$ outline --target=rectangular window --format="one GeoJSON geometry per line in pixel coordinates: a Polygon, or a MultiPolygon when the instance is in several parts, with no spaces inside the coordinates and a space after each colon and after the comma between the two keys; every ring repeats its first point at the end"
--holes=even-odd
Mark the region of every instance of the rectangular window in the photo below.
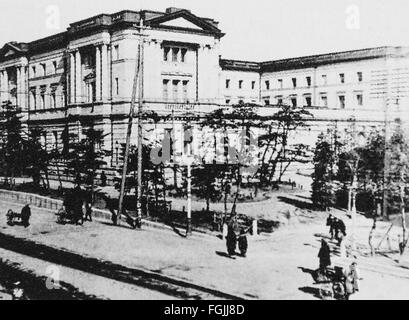
{"type": "Polygon", "coordinates": [[[120,45],[115,45],[114,48],[114,61],[116,61],[120,59],[119,46],[120,45]]]}
{"type": "Polygon", "coordinates": [[[43,109],[43,111],[46,107],[45,102],[45,93],[42,92],[40,96],[41,109],[43,109]]]}
{"type": "Polygon", "coordinates": [[[226,89],[229,89],[230,87],[230,81],[228,78],[226,81],[226,89]]]}
{"type": "Polygon", "coordinates": [[[270,100],[269,99],[265,99],[264,102],[265,105],[268,106],[270,105],[270,100]]]}
{"type": "Polygon", "coordinates": [[[291,103],[293,107],[297,107],[297,97],[292,97],[291,99],[291,103]]]}
{"type": "Polygon", "coordinates": [[[58,65],[57,66],[57,61],[54,61],[53,64],[53,73],[56,74],[57,73],[58,65]]]}
{"type": "Polygon", "coordinates": [[[256,85],[256,81],[252,81],[251,87],[253,91],[254,90],[256,85]]]}
{"type": "Polygon", "coordinates": [[[357,94],[356,97],[357,101],[357,105],[359,106],[363,106],[363,95],[361,94],[357,94]]]}
{"type": "Polygon", "coordinates": [[[266,90],[270,90],[270,81],[265,81],[265,86],[266,90]]]}
{"type": "Polygon", "coordinates": [[[115,92],[118,97],[119,94],[119,78],[115,78],[115,92]]]}
{"type": "Polygon", "coordinates": [[[169,60],[169,56],[170,48],[168,47],[164,47],[163,55],[164,53],[163,59],[164,61],[168,61],[169,60]]]}
{"type": "Polygon", "coordinates": [[[179,48],[172,48],[172,62],[178,62],[179,48]]]}
{"type": "Polygon", "coordinates": [[[164,101],[168,101],[169,97],[168,90],[169,84],[169,80],[163,80],[163,90],[162,88],[163,94],[163,99],[164,101]]]}
{"type": "Polygon", "coordinates": [[[357,72],[358,82],[362,82],[363,80],[363,73],[361,72],[357,72]]]}
{"type": "Polygon", "coordinates": [[[311,82],[311,78],[312,77],[308,76],[306,78],[307,87],[311,87],[312,81],[311,82]]]}
{"type": "Polygon", "coordinates": [[[184,102],[187,102],[188,100],[188,85],[189,81],[184,81],[182,82],[183,92],[183,98],[184,102]]]}
{"type": "Polygon", "coordinates": [[[186,61],[186,59],[187,49],[182,49],[181,52],[181,62],[185,63],[186,61]]]}
{"type": "Polygon", "coordinates": [[[36,76],[36,66],[33,66],[32,69],[32,77],[35,78],[36,76]]]}
{"type": "Polygon", "coordinates": [[[296,78],[292,78],[293,89],[294,88],[298,87],[297,86],[297,79],[296,78]]]}
{"type": "Polygon", "coordinates": [[[277,96],[276,99],[277,105],[282,105],[283,103],[283,97],[281,96],[277,96]]]}
{"type": "Polygon", "coordinates": [[[46,76],[46,64],[41,64],[42,70],[42,76],[46,76]]]}
{"type": "Polygon", "coordinates": [[[345,109],[345,96],[343,95],[339,95],[338,98],[339,104],[339,108],[341,109],[345,109]]]}
{"type": "Polygon", "coordinates": [[[340,79],[340,83],[345,83],[345,75],[346,74],[342,73],[340,74],[339,75],[340,79]]]}
{"type": "Polygon", "coordinates": [[[327,85],[328,84],[327,79],[327,75],[322,75],[322,85],[327,85]]]}
{"type": "Polygon", "coordinates": [[[278,79],[278,83],[279,89],[283,89],[283,79],[278,79]]]}
{"type": "Polygon", "coordinates": [[[243,80],[239,80],[239,89],[242,89],[243,87],[243,80]]]}
{"type": "Polygon", "coordinates": [[[306,96],[305,99],[305,104],[307,107],[311,107],[312,105],[312,100],[311,96],[306,96]]]}
{"type": "Polygon", "coordinates": [[[178,80],[174,80],[172,81],[173,91],[173,101],[177,101],[179,97],[178,94],[179,89],[178,91],[179,82],[178,80]]]}
{"type": "Polygon", "coordinates": [[[323,107],[327,108],[328,106],[328,99],[326,95],[321,95],[321,107],[323,107]]]}
{"type": "Polygon", "coordinates": [[[55,109],[57,108],[56,101],[56,94],[57,93],[53,92],[51,94],[51,107],[55,109]]]}
{"type": "Polygon", "coordinates": [[[225,102],[226,105],[229,105],[231,101],[230,99],[226,99],[225,102]]]}
{"type": "Polygon", "coordinates": [[[30,91],[30,106],[32,110],[36,110],[37,109],[36,100],[36,90],[34,89],[30,91]]]}

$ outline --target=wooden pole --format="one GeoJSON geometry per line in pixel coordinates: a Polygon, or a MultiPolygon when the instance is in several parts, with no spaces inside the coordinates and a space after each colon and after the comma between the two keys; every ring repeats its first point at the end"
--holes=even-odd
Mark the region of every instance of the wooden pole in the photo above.
{"type": "MultiPolygon", "coordinates": [[[[141,66],[141,42],[139,42],[138,47],[137,61],[136,64],[134,77],[132,94],[130,110],[128,118],[128,125],[126,139],[124,160],[122,176],[120,193],[118,211],[117,224],[120,225],[121,215],[123,214],[124,206],[124,200],[126,180],[128,166],[128,162],[130,150],[130,146],[132,130],[136,100],[136,97],[138,88],[138,84],[141,66]]],[[[142,29],[139,30],[142,31],[142,29]]]]}

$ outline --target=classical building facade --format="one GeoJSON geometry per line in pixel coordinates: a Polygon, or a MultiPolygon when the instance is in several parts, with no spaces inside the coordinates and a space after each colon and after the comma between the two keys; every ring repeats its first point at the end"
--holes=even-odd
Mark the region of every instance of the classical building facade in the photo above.
{"type": "MultiPolygon", "coordinates": [[[[220,55],[221,40],[224,35],[214,19],[199,17],[185,9],[169,8],[164,12],[147,11],[123,11],[113,14],[104,14],[71,24],[65,32],[28,43],[7,42],[0,51],[0,102],[10,101],[21,108],[24,122],[29,126],[41,127],[45,130],[44,143],[50,148],[61,147],[61,134],[66,125],[81,138],[83,130],[91,126],[104,131],[104,148],[113,152],[107,161],[110,168],[118,167],[118,146],[125,141],[127,118],[130,108],[133,82],[138,59],[141,58],[143,109],[168,116],[167,120],[146,126],[145,131],[159,140],[161,132],[172,131],[176,138],[176,152],[182,155],[185,119],[183,115],[203,115],[221,107],[228,108],[235,104],[244,103],[260,104],[260,114],[273,114],[281,103],[308,108],[315,115],[308,130],[297,137],[313,146],[318,134],[334,123],[346,126],[352,117],[363,127],[374,126],[384,123],[386,106],[389,113],[399,112],[408,103],[409,73],[409,49],[397,47],[385,47],[265,62],[254,62],[222,59],[220,55]]],[[[222,133],[207,132],[196,126],[194,144],[196,151],[202,145],[203,135],[222,133]]],[[[136,132],[131,139],[136,144],[136,132]]]]}

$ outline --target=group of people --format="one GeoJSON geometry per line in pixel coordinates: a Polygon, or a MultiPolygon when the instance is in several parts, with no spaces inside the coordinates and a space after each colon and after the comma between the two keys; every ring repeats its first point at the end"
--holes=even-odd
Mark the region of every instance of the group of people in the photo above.
{"type": "MultiPolygon", "coordinates": [[[[349,300],[350,296],[355,293],[359,291],[360,287],[360,277],[358,267],[355,260],[348,268],[344,269],[341,276],[342,286],[341,291],[345,299],[349,300]]],[[[327,220],[327,224],[330,228],[330,232],[331,240],[336,239],[340,248],[342,258],[343,256],[343,251],[341,247],[345,247],[344,240],[346,236],[346,228],[345,224],[342,220],[332,216],[330,214],[327,220]]],[[[324,278],[329,276],[328,268],[332,265],[331,258],[331,250],[329,245],[327,241],[323,239],[321,241],[321,247],[318,254],[319,262],[319,266],[318,275],[324,277],[324,278]]]]}
{"type": "Polygon", "coordinates": [[[65,194],[63,205],[68,215],[72,217],[76,224],[79,224],[79,222],[90,221],[92,222],[92,207],[91,202],[90,195],[82,191],[80,187],[77,187],[71,191],[65,194]]]}
{"type": "Polygon", "coordinates": [[[248,248],[248,245],[247,232],[245,229],[241,229],[239,235],[237,235],[234,226],[229,225],[231,226],[228,226],[228,230],[226,238],[226,242],[227,250],[229,256],[232,257],[237,254],[236,253],[237,245],[238,245],[241,257],[246,257],[248,248]]]}

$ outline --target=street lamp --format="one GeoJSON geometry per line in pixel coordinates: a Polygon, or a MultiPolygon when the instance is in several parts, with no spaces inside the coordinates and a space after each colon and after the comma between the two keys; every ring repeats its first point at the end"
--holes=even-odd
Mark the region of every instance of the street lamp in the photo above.
{"type": "Polygon", "coordinates": [[[189,143],[187,147],[188,148],[188,152],[187,154],[182,156],[182,160],[183,164],[187,166],[187,220],[186,235],[191,237],[192,233],[192,173],[191,175],[192,166],[194,159],[194,158],[191,154],[191,147],[189,143]]]}

